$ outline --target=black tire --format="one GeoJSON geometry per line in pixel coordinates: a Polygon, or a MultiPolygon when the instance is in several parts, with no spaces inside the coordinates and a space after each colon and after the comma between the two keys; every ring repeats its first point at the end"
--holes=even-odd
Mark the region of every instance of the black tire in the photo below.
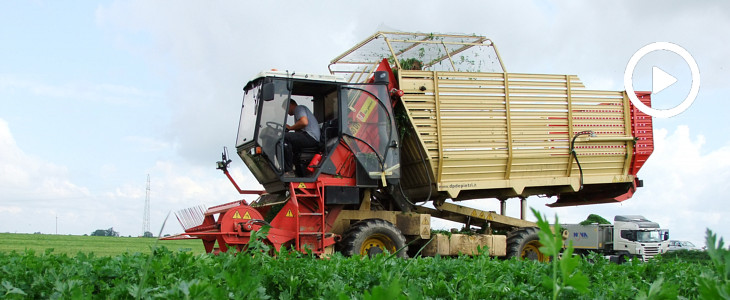
{"type": "Polygon", "coordinates": [[[509,233],[507,237],[507,258],[516,257],[520,259],[526,259],[535,260],[543,262],[547,262],[550,261],[550,257],[542,253],[538,250],[541,245],[539,241],[539,237],[538,235],[539,229],[531,227],[521,228],[509,233]]]}
{"type": "Polygon", "coordinates": [[[405,238],[399,229],[389,222],[381,219],[365,219],[354,224],[344,233],[342,241],[340,243],[340,250],[344,255],[349,256],[359,255],[366,256],[373,256],[386,251],[392,254],[399,250],[396,257],[407,258],[407,248],[405,238]]]}

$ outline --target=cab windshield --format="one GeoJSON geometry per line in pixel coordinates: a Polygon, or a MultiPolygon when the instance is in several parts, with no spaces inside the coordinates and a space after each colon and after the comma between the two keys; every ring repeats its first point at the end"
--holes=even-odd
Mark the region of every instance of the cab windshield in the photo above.
{"type": "Polygon", "coordinates": [[[236,144],[237,148],[253,141],[255,132],[258,107],[260,96],[261,82],[258,84],[246,90],[244,96],[242,103],[241,115],[239,121],[239,126],[236,144]]]}
{"type": "Polygon", "coordinates": [[[660,242],[662,241],[660,232],[658,231],[636,231],[636,241],[639,242],[660,242]]]}

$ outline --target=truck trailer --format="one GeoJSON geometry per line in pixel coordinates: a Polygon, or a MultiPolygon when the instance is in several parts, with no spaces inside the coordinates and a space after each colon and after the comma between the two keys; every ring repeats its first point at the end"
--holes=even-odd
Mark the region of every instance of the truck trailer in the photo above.
{"type": "MultiPolygon", "coordinates": [[[[327,76],[275,70],[261,72],[245,84],[235,151],[264,189],[260,191],[242,190],[227,171],[231,161],[225,151],[217,165],[240,193],[260,195],[254,202],[239,200],[208,208],[196,207],[180,211],[177,216],[186,233],[177,238],[201,238],[207,252],[246,250],[252,232],[268,225],[268,236],[263,240],[277,250],[290,249],[324,255],[338,251],[348,255],[371,255],[387,251],[406,258],[410,250],[424,248],[422,255],[475,254],[478,246],[487,246],[490,255],[548,260],[541,252],[535,223],[525,220],[528,196],[557,197],[551,206],[584,205],[621,202],[631,197],[642,183],[636,175],[653,150],[651,118],[634,107],[624,91],[587,90],[577,76],[515,73],[506,70],[495,44],[484,36],[388,32],[377,32],[331,61],[327,76]],[[303,149],[296,159],[293,177],[284,173],[284,156],[289,147],[284,143],[285,125],[294,123],[286,111],[291,100],[311,108],[322,130],[319,146],[303,149]],[[460,222],[467,228],[480,229],[478,235],[431,235],[431,217],[460,222]],[[500,201],[500,211],[486,211],[459,205],[460,200],[500,201]],[[505,216],[507,199],[520,199],[521,217],[505,216]]],[[[642,102],[650,106],[650,93],[636,92],[642,102]]]]}
{"type": "Polygon", "coordinates": [[[645,261],[650,259],[657,255],[668,251],[669,243],[669,234],[668,230],[660,228],[659,224],[651,221],[639,215],[617,215],[614,219],[614,224],[592,224],[588,225],[570,224],[561,225],[563,229],[564,245],[568,246],[571,242],[576,254],[586,254],[594,252],[607,256],[613,261],[622,262],[627,258],[638,258],[645,261]]]}

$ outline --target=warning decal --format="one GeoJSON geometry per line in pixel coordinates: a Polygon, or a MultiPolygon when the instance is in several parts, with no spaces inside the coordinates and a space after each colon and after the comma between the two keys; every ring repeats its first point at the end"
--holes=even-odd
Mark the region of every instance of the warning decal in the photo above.
{"type": "Polygon", "coordinates": [[[244,214],[244,215],[242,219],[251,219],[251,217],[248,211],[244,214]]]}
{"type": "Polygon", "coordinates": [[[293,215],[291,209],[289,209],[286,214],[285,216],[288,217],[293,217],[293,215]]]}
{"type": "Polygon", "coordinates": [[[366,122],[376,105],[375,101],[372,97],[368,97],[366,101],[362,106],[356,116],[356,118],[360,120],[362,122],[366,122]]]}
{"type": "Polygon", "coordinates": [[[306,188],[306,186],[304,182],[300,182],[302,183],[299,183],[298,188],[306,188]]]}
{"type": "Polygon", "coordinates": [[[477,216],[476,211],[477,210],[472,210],[471,215],[471,217],[476,217],[477,216]]]}
{"type": "Polygon", "coordinates": [[[235,219],[241,219],[241,216],[237,210],[236,210],[232,218],[235,219]]]}

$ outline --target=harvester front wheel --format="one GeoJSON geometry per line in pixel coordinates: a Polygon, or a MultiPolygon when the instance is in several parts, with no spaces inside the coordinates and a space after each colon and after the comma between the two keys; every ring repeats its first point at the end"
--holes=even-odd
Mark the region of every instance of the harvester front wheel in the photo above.
{"type": "Polygon", "coordinates": [[[359,255],[364,256],[373,256],[386,251],[392,254],[403,248],[396,256],[407,259],[407,250],[405,238],[399,229],[389,222],[381,219],[366,219],[354,224],[343,234],[343,238],[340,244],[341,252],[347,256],[359,255]]]}
{"type": "Polygon", "coordinates": [[[549,262],[551,257],[539,251],[539,248],[543,245],[539,242],[538,229],[536,228],[529,227],[527,228],[521,228],[510,233],[507,238],[507,257],[516,257],[523,259],[536,260],[542,262],[549,262]]]}

